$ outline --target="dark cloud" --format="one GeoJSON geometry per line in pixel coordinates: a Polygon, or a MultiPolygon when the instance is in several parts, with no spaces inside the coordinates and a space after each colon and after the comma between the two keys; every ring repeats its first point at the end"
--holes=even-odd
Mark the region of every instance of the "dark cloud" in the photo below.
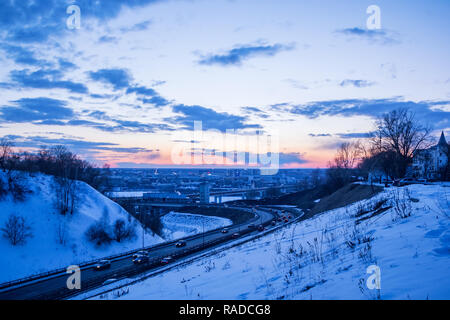
{"type": "Polygon", "coordinates": [[[92,80],[100,82],[111,85],[114,90],[118,90],[130,87],[130,82],[132,78],[128,71],[124,69],[101,69],[94,72],[93,71],[89,72],[89,76],[92,80]]]}
{"type": "Polygon", "coordinates": [[[273,44],[275,45],[247,45],[235,47],[235,48],[228,51],[223,54],[211,54],[206,56],[201,59],[198,63],[202,65],[219,65],[223,66],[236,65],[241,65],[243,61],[256,56],[273,56],[282,51],[292,50],[295,47],[292,45],[273,44]]]}
{"type": "Polygon", "coordinates": [[[301,105],[293,106],[290,110],[291,113],[301,115],[313,119],[322,116],[342,116],[346,117],[359,116],[368,116],[374,118],[378,117],[387,112],[400,108],[407,108],[416,114],[417,120],[433,125],[436,129],[445,128],[450,125],[450,112],[446,111],[445,106],[450,104],[450,101],[425,101],[419,102],[405,101],[401,101],[397,98],[391,99],[356,99],[336,100],[313,102],[301,105]]]}
{"type": "MultiPolygon", "coordinates": [[[[5,38],[10,41],[16,41],[22,43],[41,43],[47,41],[50,37],[59,36],[73,32],[66,27],[66,21],[69,16],[66,12],[67,7],[73,3],[59,0],[32,0],[10,1],[0,1],[0,29],[5,32],[5,38]]],[[[88,0],[78,0],[72,4],[78,5],[81,9],[82,19],[92,18],[103,21],[116,17],[123,7],[129,7],[133,8],[163,1],[164,0],[100,0],[96,1],[88,0]]]]}
{"type": "Polygon", "coordinates": [[[105,151],[120,153],[142,153],[157,154],[154,150],[150,150],[145,148],[135,147],[119,147],[119,145],[115,143],[103,142],[95,142],[77,139],[61,137],[63,138],[54,138],[39,136],[29,136],[27,137],[15,135],[10,135],[6,137],[11,139],[16,147],[31,148],[39,148],[43,146],[47,146],[64,145],[73,151],[87,153],[105,151]]]}
{"type": "Polygon", "coordinates": [[[83,84],[61,79],[64,76],[60,70],[48,69],[41,69],[33,72],[27,69],[22,70],[15,70],[11,71],[10,76],[11,80],[17,84],[24,88],[47,89],[65,89],[71,92],[84,94],[88,92],[87,87],[83,84]]]}
{"type": "Polygon", "coordinates": [[[339,138],[344,139],[348,139],[363,138],[370,138],[374,136],[374,133],[372,132],[365,132],[363,133],[340,133],[336,134],[339,138]]]}
{"type": "Polygon", "coordinates": [[[132,86],[127,89],[126,94],[130,94],[134,93],[139,96],[138,100],[142,102],[144,104],[151,104],[157,107],[162,107],[170,104],[170,102],[166,99],[160,96],[154,89],[145,87],[146,86],[132,86]]]}
{"type": "Polygon", "coordinates": [[[15,122],[20,123],[38,121],[55,121],[59,122],[60,120],[69,119],[74,116],[72,109],[66,107],[66,102],[48,98],[25,98],[11,102],[16,106],[4,106],[0,108],[1,120],[8,122],[15,122]]]}
{"type": "Polygon", "coordinates": [[[166,120],[172,123],[183,125],[184,129],[193,130],[194,121],[202,121],[203,130],[214,129],[224,132],[228,129],[232,130],[232,129],[261,128],[261,126],[257,124],[246,124],[247,118],[242,116],[233,115],[226,113],[220,113],[208,108],[196,105],[192,106],[187,106],[182,104],[173,106],[173,112],[180,114],[182,114],[166,120]]]}

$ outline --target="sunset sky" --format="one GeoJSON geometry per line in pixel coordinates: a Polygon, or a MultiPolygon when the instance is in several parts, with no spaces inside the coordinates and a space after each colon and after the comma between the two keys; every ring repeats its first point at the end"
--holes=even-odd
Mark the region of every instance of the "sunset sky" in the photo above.
{"type": "Polygon", "coordinates": [[[21,149],[50,145],[64,144],[84,158],[99,163],[108,163],[115,167],[140,167],[173,166],[172,150],[182,145],[192,148],[207,148],[217,151],[254,151],[252,140],[257,132],[277,139],[281,168],[310,167],[325,167],[340,142],[367,138],[373,129],[374,119],[385,112],[400,107],[410,107],[420,120],[433,126],[436,136],[443,130],[450,135],[450,40],[450,2],[446,0],[425,1],[403,0],[390,1],[210,0],[86,0],[78,1],[44,0],[26,1],[0,0],[0,137],[7,136],[21,149]],[[381,29],[371,30],[366,28],[367,7],[374,4],[381,8],[381,29]],[[70,29],[66,20],[72,15],[65,12],[71,4],[78,5],[81,13],[80,28],[70,29]],[[227,146],[220,141],[227,130],[234,130],[233,138],[248,140],[246,147],[227,146]],[[193,134],[194,121],[202,121],[203,130],[216,130],[199,138],[193,134]]]}

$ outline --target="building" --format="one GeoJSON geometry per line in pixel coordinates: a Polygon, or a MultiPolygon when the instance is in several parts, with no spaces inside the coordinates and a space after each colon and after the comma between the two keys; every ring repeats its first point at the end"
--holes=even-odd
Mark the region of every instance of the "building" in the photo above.
{"type": "Polygon", "coordinates": [[[199,185],[200,197],[200,203],[206,204],[210,203],[210,187],[208,183],[204,182],[199,185]]]}
{"type": "Polygon", "coordinates": [[[412,172],[413,176],[417,178],[436,179],[443,179],[442,174],[447,167],[449,159],[448,158],[448,154],[449,146],[447,142],[443,132],[442,131],[438,144],[434,146],[427,149],[421,149],[416,151],[413,158],[412,168],[412,172]]]}

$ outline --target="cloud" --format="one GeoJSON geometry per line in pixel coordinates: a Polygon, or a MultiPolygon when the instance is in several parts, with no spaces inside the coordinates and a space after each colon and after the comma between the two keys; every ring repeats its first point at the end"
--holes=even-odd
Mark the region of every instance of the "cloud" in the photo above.
{"type": "Polygon", "coordinates": [[[145,87],[146,86],[132,86],[127,89],[126,93],[129,94],[135,93],[139,96],[138,100],[145,104],[151,104],[157,107],[162,107],[170,104],[170,102],[164,98],[159,95],[154,89],[145,87]]]}
{"type": "Polygon", "coordinates": [[[151,104],[157,107],[162,107],[170,104],[170,102],[164,98],[160,96],[155,96],[149,99],[145,98],[138,99],[143,103],[146,104],[151,104]]]}
{"type": "Polygon", "coordinates": [[[308,162],[307,160],[303,159],[303,155],[300,153],[285,153],[281,152],[280,154],[279,152],[279,163],[281,166],[289,164],[303,164],[308,162]]]}
{"type": "Polygon", "coordinates": [[[85,153],[108,151],[118,153],[132,154],[141,153],[147,153],[157,155],[156,151],[138,147],[120,147],[117,143],[101,142],[96,142],[63,137],[61,138],[54,138],[39,136],[29,136],[27,137],[15,135],[10,135],[6,137],[13,140],[15,146],[25,148],[39,148],[42,146],[49,146],[64,145],[73,151],[85,153]]]}
{"type": "Polygon", "coordinates": [[[0,108],[1,119],[7,122],[14,122],[18,123],[38,121],[58,121],[72,118],[74,114],[72,109],[66,107],[66,102],[59,100],[40,97],[42,98],[25,98],[11,102],[16,106],[5,106],[0,108]]]}
{"type": "Polygon", "coordinates": [[[374,132],[365,132],[361,133],[340,133],[336,134],[339,138],[344,139],[348,139],[363,138],[370,138],[374,136],[374,132]]]}
{"type": "Polygon", "coordinates": [[[151,20],[147,20],[142,22],[141,22],[134,25],[130,27],[124,27],[120,29],[122,33],[123,32],[133,32],[147,30],[150,25],[152,21],[151,20]]]}
{"type": "Polygon", "coordinates": [[[269,115],[267,114],[262,110],[258,108],[254,107],[250,107],[246,106],[248,107],[242,107],[241,110],[245,113],[250,115],[259,117],[265,119],[269,118],[269,115]]]}
{"type": "Polygon", "coordinates": [[[58,61],[58,62],[60,69],[65,71],[70,70],[76,69],[78,67],[75,64],[63,58],[59,58],[58,61]]]}
{"type": "Polygon", "coordinates": [[[338,30],[335,32],[342,34],[351,38],[351,39],[355,38],[364,39],[372,43],[377,43],[385,45],[397,44],[401,42],[397,38],[394,32],[380,29],[374,30],[364,29],[355,27],[353,28],[347,28],[338,30]]]}
{"type": "Polygon", "coordinates": [[[11,59],[18,64],[34,66],[46,66],[50,64],[47,61],[36,58],[34,52],[24,47],[20,46],[4,44],[0,44],[0,48],[5,52],[7,57],[11,59]]]}
{"type": "Polygon", "coordinates": [[[208,108],[196,105],[192,106],[188,106],[182,104],[173,106],[173,112],[180,114],[182,114],[166,120],[174,123],[183,125],[184,129],[191,130],[193,129],[194,121],[202,121],[202,126],[203,130],[214,129],[224,132],[228,129],[236,129],[234,130],[249,128],[261,128],[261,126],[257,124],[246,124],[247,117],[233,115],[226,113],[220,113],[208,108]]]}
{"type": "Polygon", "coordinates": [[[260,56],[273,56],[282,51],[286,51],[291,50],[295,47],[292,45],[275,44],[273,45],[250,45],[238,46],[228,51],[223,54],[211,54],[204,57],[197,62],[201,65],[217,65],[226,66],[233,65],[237,66],[241,65],[243,61],[253,57],[260,56]]]}
{"type": "Polygon", "coordinates": [[[26,88],[45,89],[66,89],[71,92],[84,94],[88,92],[87,87],[83,84],[70,81],[66,80],[62,80],[62,75],[61,71],[52,69],[41,69],[33,72],[27,69],[22,70],[15,70],[11,71],[10,76],[11,80],[22,87],[26,88]]]}
{"type": "Polygon", "coordinates": [[[307,134],[311,137],[331,137],[332,135],[328,133],[324,134],[325,133],[317,134],[309,133],[311,134],[307,134]]]}
{"type": "Polygon", "coordinates": [[[374,86],[373,85],[376,83],[365,80],[358,80],[344,79],[340,84],[341,87],[350,86],[351,86],[359,88],[374,86]]]}
{"type": "Polygon", "coordinates": [[[157,93],[154,89],[145,87],[146,86],[132,86],[134,87],[129,87],[126,92],[128,94],[135,93],[139,95],[149,96],[153,96],[157,95],[157,93]]]}
{"type": "Polygon", "coordinates": [[[105,36],[101,36],[98,40],[98,43],[114,43],[118,41],[118,38],[116,37],[104,35],[105,36]]]}
{"type": "Polygon", "coordinates": [[[114,90],[118,90],[126,88],[130,86],[130,82],[132,78],[128,71],[124,69],[101,69],[94,72],[92,71],[88,73],[90,78],[95,81],[101,82],[107,84],[112,85],[114,90]]]}
{"type": "Polygon", "coordinates": [[[432,124],[436,129],[445,128],[450,125],[450,112],[447,112],[450,101],[422,101],[418,102],[408,101],[401,101],[400,98],[394,98],[390,99],[357,99],[335,100],[313,102],[294,106],[290,109],[290,113],[304,116],[313,119],[323,116],[341,116],[345,117],[360,116],[366,116],[375,118],[380,116],[395,109],[402,108],[407,108],[414,112],[418,120],[432,124]]]}
{"type": "MultiPolygon", "coordinates": [[[[69,16],[66,12],[67,7],[72,3],[59,0],[22,0],[20,1],[0,1],[0,28],[5,34],[5,38],[9,41],[24,43],[42,43],[48,40],[50,36],[54,37],[72,33],[66,26],[66,21],[69,16]]],[[[81,9],[82,19],[93,18],[99,21],[103,21],[114,18],[119,14],[123,7],[135,8],[163,1],[164,0],[99,0],[95,1],[89,0],[77,0],[74,4],[78,5],[81,9]]]]}

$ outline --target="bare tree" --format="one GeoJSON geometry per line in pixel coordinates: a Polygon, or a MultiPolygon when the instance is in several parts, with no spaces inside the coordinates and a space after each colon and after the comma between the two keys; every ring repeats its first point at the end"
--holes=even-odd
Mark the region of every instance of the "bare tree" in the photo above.
{"type": "Polygon", "coordinates": [[[0,141],[0,167],[5,173],[8,168],[8,164],[12,156],[12,151],[13,143],[9,140],[3,137],[0,141]]]}
{"type": "Polygon", "coordinates": [[[362,160],[363,154],[361,153],[364,149],[359,141],[351,143],[347,142],[340,145],[336,153],[333,163],[329,163],[329,167],[327,171],[327,186],[330,190],[328,191],[334,191],[342,187],[351,181],[352,177],[355,173],[356,169],[360,166],[362,160]]]}
{"type": "Polygon", "coordinates": [[[26,239],[32,236],[31,229],[26,222],[24,218],[15,214],[11,214],[5,224],[5,226],[1,230],[3,233],[4,237],[8,239],[13,246],[14,246],[26,243],[26,239]]]}
{"type": "Polygon", "coordinates": [[[335,157],[334,162],[335,167],[345,169],[352,169],[356,167],[360,162],[363,155],[362,153],[364,149],[360,141],[354,142],[346,142],[341,144],[338,149],[335,157]]]}
{"type": "Polygon", "coordinates": [[[65,146],[56,146],[51,149],[51,154],[54,158],[56,174],[55,179],[56,204],[59,211],[62,215],[73,214],[76,206],[77,194],[77,182],[79,167],[73,164],[77,162],[76,155],[72,154],[65,146]]]}
{"type": "Polygon", "coordinates": [[[412,158],[417,150],[429,147],[433,143],[430,135],[431,128],[423,125],[418,122],[413,112],[406,108],[401,108],[385,114],[376,121],[377,132],[372,140],[373,149],[379,153],[384,152],[392,151],[397,155],[398,172],[396,172],[396,176],[402,176],[406,173],[406,169],[412,158]]]}

